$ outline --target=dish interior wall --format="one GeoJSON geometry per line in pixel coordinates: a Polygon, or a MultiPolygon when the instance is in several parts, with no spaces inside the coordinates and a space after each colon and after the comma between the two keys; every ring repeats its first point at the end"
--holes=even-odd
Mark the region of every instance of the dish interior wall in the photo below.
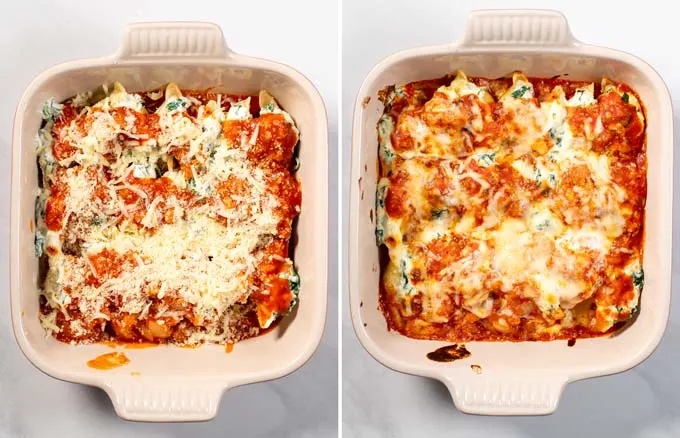
{"type": "Polygon", "coordinates": [[[393,360],[392,366],[398,366],[404,371],[425,372],[435,376],[442,366],[453,372],[470,372],[470,364],[481,364],[485,373],[503,369],[535,369],[547,372],[568,369],[572,377],[588,377],[606,369],[622,366],[641,354],[653,335],[665,322],[658,306],[652,305],[667,293],[658,283],[659,266],[665,265],[667,239],[671,236],[671,225],[665,212],[671,205],[665,205],[671,176],[667,171],[668,156],[660,145],[670,140],[665,116],[648,111],[647,141],[648,161],[648,193],[646,209],[646,228],[644,262],[645,284],[641,299],[641,312],[634,323],[613,337],[579,340],[570,348],[565,341],[541,343],[468,343],[467,348],[473,353],[469,359],[441,365],[426,359],[427,353],[441,346],[443,342],[414,340],[386,330],[386,322],[377,305],[379,275],[378,252],[374,234],[377,145],[376,124],[384,109],[377,97],[378,91],[387,85],[408,83],[413,81],[440,77],[460,69],[469,76],[498,77],[520,70],[533,77],[551,77],[558,74],[570,79],[599,81],[603,76],[627,83],[637,91],[648,109],[663,107],[662,96],[649,79],[633,65],[613,58],[584,56],[564,53],[551,54],[522,52],[511,53],[489,50],[482,53],[451,52],[451,47],[442,49],[440,54],[429,54],[401,59],[381,71],[360,99],[370,96],[370,101],[356,117],[360,120],[360,159],[351,183],[352,196],[358,195],[356,238],[349,245],[357,245],[352,257],[357,257],[356,270],[351,269],[350,275],[363,305],[358,309],[359,320],[354,324],[373,343],[372,347],[393,360]]]}

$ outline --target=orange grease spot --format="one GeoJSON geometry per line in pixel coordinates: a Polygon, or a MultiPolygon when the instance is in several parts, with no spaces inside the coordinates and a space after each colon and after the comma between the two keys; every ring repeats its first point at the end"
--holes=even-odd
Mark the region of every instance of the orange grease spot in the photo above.
{"type": "Polygon", "coordinates": [[[117,352],[103,354],[87,362],[87,365],[92,368],[100,370],[108,370],[122,366],[128,364],[130,361],[125,354],[117,352]]]}
{"type": "Polygon", "coordinates": [[[131,342],[125,342],[113,341],[106,340],[98,343],[106,346],[111,348],[138,349],[142,349],[146,348],[157,347],[159,344],[147,342],[141,342],[137,343],[131,342]]]}
{"type": "Polygon", "coordinates": [[[227,343],[225,347],[226,354],[227,353],[231,353],[233,351],[234,347],[234,343],[227,343]]]}
{"type": "Polygon", "coordinates": [[[147,348],[156,347],[159,345],[155,343],[143,342],[139,342],[141,343],[120,343],[121,346],[126,349],[143,349],[147,348]]]}

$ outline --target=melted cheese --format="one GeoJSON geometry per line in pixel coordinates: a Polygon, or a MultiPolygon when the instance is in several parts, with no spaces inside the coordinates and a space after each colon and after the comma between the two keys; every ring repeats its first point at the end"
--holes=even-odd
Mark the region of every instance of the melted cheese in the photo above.
{"type": "MultiPolygon", "coordinates": [[[[411,315],[413,296],[420,293],[423,317],[432,322],[445,322],[450,299],[479,318],[488,318],[493,312],[494,301],[488,292],[495,289],[533,301],[547,322],[561,320],[564,328],[575,324],[572,308],[591,297],[600,286],[593,271],[603,267],[616,239],[623,234],[630,211],[621,207],[627,193],[613,181],[610,159],[606,154],[596,152],[591,148],[592,135],[576,136],[568,121],[569,108],[597,106],[593,84],[578,88],[568,101],[561,87],[556,87],[539,101],[535,99],[533,85],[523,74],[514,73],[512,85],[500,94],[496,113],[508,115],[510,128],[482,146],[466,150],[466,141],[485,139],[487,104],[494,101],[486,89],[475,85],[460,72],[451,84],[440,88],[422,108],[428,119],[412,112],[402,115],[396,124],[389,115],[383,115],[378,125],[380,155],[383,165],[383,177],[378,184],[376,205],[378,244],[386,243],[391,261],[383,279],[402,304],[406,315],[411,315]],[[425,246],[437,239],[463,239],[463,246],[440,271],[423,278],[425,266],[448,255],[423,251],[425,246]],[[407,217],[391,218],[384,206],[385,195],[397,181],[408,195],[403,201],[407,217]],[[520,188],[507,189],[485,173],[494,173],[498,166],[513,169],[515,179],[524,179],[520,188]],[[413,149],[394,151],[391,135],[395,129],[413,141],[413,149]],[[462,110],[464,96],[477,96],[469,108],[462,110]],[[437,124],[442,113],[446,115],[444,132],[437,124]],[[414,266],[418,266],[417,282],[413,282],[414,266]]],[[[595,330],[606,331],[617,319],[608,316],[607,323],[595,326],[595,330]]],[[[637,306],[638,289],[625,306],[629,310],[637,306]]],[[[594,122],[596,136],[603,130],[602,119],[599,115],[594,122]]],[[[624,92],[607,83],[602,92],[624,92]]],[[[639,284],[638,265],[628,269],[639,284]]],[[[623,100],[639,107],[632,94],[623,100]]],[[[559,333],[560,323],[544,329],[559,333]]],[[[512,310],[503,307],[499,312],[512,316],[512,310]]]]}

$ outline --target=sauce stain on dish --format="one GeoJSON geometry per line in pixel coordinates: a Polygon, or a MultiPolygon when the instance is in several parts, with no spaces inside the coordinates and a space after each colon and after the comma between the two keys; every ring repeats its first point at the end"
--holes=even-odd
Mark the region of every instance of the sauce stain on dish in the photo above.
{"type": "Polygon", "coordinates": [[[470,356],[471,354],[466,348],[464,344],[452,344],[454,345],[445,346],[437,349],[427,354],[427,358],[433,361],[440,362],[452,362],[456,360],[464,359],[470,356]]]}
{"type": "Polygon", "coordinates": [[[231,353],[233,351],[234,347],[234,343],[226,343],[225,348],[226,353],[231,353]]]}
{"type": "Polygon", "coordinates": [[[102,341],[99,343],[115,349],[117,348],[130,349],[142,349],[147,348],[156,347],[161,344],[146,342],[141,342],[137,343],[131,342],[106,341],[102,341]]]}
{"type": "Polygon", "coordinates": [[[120,367],[125,365],[130,362],[129,358],[123,353],[118,352],[109,353],[103,354],[87,362],[87,365],[91,368],[102,370],[108,370],[120,367]]]}
{"type": "Polygon", "coordinates": [[[156,347],[160,344],[155,343],[145,342],[141,342],[139,343],[122,343],[118,345],[121,345],[123,348],[128,349],[142,349],[156,347]]]}

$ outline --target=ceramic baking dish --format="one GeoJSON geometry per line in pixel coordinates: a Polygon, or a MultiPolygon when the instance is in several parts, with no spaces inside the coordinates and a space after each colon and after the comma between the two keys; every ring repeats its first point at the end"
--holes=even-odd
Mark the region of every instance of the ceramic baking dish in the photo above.
{"type": "Polygon", "coordinates": [[[142,23],[129,26],[125,31],[122,47],[114,56],[72,62],[53,67],[40,75],[28,86],[18,106],[14,122],[12,166],[10,263],[11,275],[11,312],[15,336],[24,354],[37,367],[55,378],[102,387],[110,397],[118,415],[126,419],[149,421],[175,421],[206,420],[214,417],[223,392],[237,386],[281,377],[301,367],[314,352],[320,342],[325,322],[327,294],[327,122],[324,104],[318,92],[308,79],[288,66],[237,54],[227,48],[220,27],[207,23],[142,23]],[[262,336],[239,343],[228,355],[223,346],[208,346],[192,349],[164,346],[124,351],[131,361],[128,365],[108,371],[100,371],[87,367],[86,362],[103,353],[112,352],[111,348],[103,345],[73,346],[58,342],[46,336],[38,321],[38,259],[34,256],[32,224],[37,186],[35,140],[41,121],[41,106],[52,95],[57,101],[112,81],[119,81],[132,91],[153,89],[172,81],[185,88],[199,89],[215,86],[221,91],[253,94],[266,88],[294,118],[301,133],[299,175],[303,191],[302,210],[298,222],[294,259],[302,279],[299,306],[272,331],[262,336]]]}
{"type": "Polygon", "coordinates": [[[549,414],[555,410],[566,383],[587,378],[621,372],[638,364],[650,355],[661,340],[668,318],[671,288],[671,268],[673,117],[669,93],[661,77],[646,63],[627,53],[584,44],[573,38],[563,15],[555,11],[524,10],[506,11],[474,11],[459,43],[412,49],[395,54],[382,61],[369,73],[358,94],[354,112],[349,245],[350,299],[352,320],[360,342],[381,363],[398,371],[438,379],[447,386],[458,409],[467,413],[505,415],[549,414]],[[374,237],[377,144],[376,123],[384,108],[377,98],[378,91],[388,85],[440,77],[459,68],[471,76],[499,77],[520,69],[530,76],[547,77],[567,73],[571,79],[598,80],[605,76],[628,83],[639,93],[647,108],[648,180],[644,267],[646,281],[639,316],[631,326],[614,337],[580,340],[570,348],[566,341],[509,343],[467,343],[470,358],[444,364],[431,361],[425,356],[446,342],[415,340],[387,330],[385,318],[377,308],[379,273],[378,249],[374,237]]]}

